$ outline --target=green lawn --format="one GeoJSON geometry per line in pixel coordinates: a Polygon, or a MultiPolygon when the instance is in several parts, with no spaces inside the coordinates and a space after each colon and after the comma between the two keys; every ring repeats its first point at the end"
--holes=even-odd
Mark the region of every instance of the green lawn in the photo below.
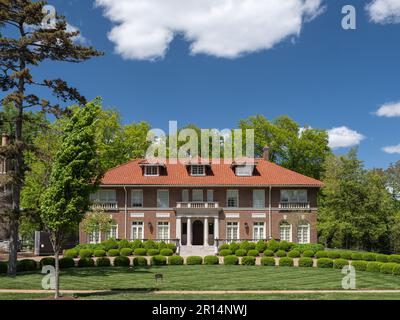
{"type": "MultiPolygon", "coordinates": [[[[129,289],[135,291],[168,290],[318,290],[341,289],[341,282],[343,277],[342,270],[309,268],[280,268],[256,266],[166,266],[159,267],[128,269],[120,268],[110,268],[70,269],[62,272],[61,281],[61,289],[78,290],[108,290],[129,289]],[[154,276],[157,272],[163,274],[164,280],[156,284],[154,276]]],[[[357,272],[357,289],[400,289],[400,276],[387,275],[378,273],[357,272]]],[[[42,274],[36,273],[20,275],[14,279],[0,275],[0,289],[41,289],[42,274]]]]}

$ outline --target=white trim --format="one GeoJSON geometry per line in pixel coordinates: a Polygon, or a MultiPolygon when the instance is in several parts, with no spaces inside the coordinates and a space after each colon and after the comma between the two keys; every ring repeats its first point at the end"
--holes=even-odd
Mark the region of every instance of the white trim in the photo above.
{"type": "Polygon", "coordinates": [[[144,218],[144,213],[131,213],[130,216],[132,218],[144,218]]]}
{"type": "Polygon", "coordinates": [[[156,236],[158,240],[165,240],[170,239],[171,223],[168,221],[157,221],[157,225],[156,236]],[[164,224],[168,224],[168,231],[167,238],[165,239],[160,239],[159,234],[159,225],[160,223],[164,224]]]}
{"type": "Polygon", "coordinates": [[[238,221],[227,221],[226,223],[226,227],[225,229],[226,233],[226,237],[228,241],[236,241],[240,239],[240,222],[238,221]],[[231,223],[237,223],[237,239],[228,239],[228,224],[231,223]]]}
{"type": "Polygon", "coordinates": [[[289,233],[289,239],[279,239],[282,241],[286,240],[287,241],[292,242],[293,236],[293,228],[292,224],[291,224],[287,221],[281,221],[279,224],[279,234],[281,238],[281,225],[284,224],[288,225],[290,226],[289,233]]]}
{"type": "Polygon", "coordinates": [[[161,176],[160,175],[160,166],[158,165],[146,165],[148,166],[144,166],[144,176],[151,177],[161,176]],[[157,169],[157,174],[147,174],[146,171],[148,168],[153,168],[156,167],[157,169]]]}
{"type": "Polygon", "coordinates": [[[145,230],[144,225],[144,221],[138,220],[136,221],[132,221],[131,226],[131,238],[132,240],[143,240],[144,238],[144,234],[145,230]],[[133,233],[133,229],[135,228],[137,229],[141,228],[142,230],[142,235],[141,239],[140,238],[138,239],[134,239],[133,233]],[[134,225],[134,223],[139,223],[139,225],[134,225]]]}
{"type": "Polygon", "coordinates": [[[170,215],[172,214],[168,213],[156,213],[156,218],[170,218],[170,215]]]}
{"type": "Polygon", "coordinates": [[[240,213],[228,213],[224,215],[226,216],[225,217],[228,219],[239,219],[240,217],[240,213]]]}
{"type": "Polygon", "coordinates": [[[252,213],[252,218],[257,219],[265,219],[266,217],[266,213],[252,213]]]}
{"type": "MultiPolygon", "coordinates": [[[[266,224],[267,223],[259,221],[261,222],[254,222],[253,225],[253,230],[252,228],[253,235],[253,239],[256,239],[255,234],[255,229],[256,225],[254,224],[262,224],[263,231],[263,235],[262,239],[257,239],[259,240],[266,239],[266,224]]],[[[259,225],[258,227],[260,227],[259,225]]]]}
{"type": "Polygon", "coordinates": [[[201,165],[191,164],[190,167],[190,175],[193,176],[206,176],[206,165],[201,165]],[[196,167],[203,167],[203,173],[201,174],[194,174],[193,172],[193,168],[196,167]]]}

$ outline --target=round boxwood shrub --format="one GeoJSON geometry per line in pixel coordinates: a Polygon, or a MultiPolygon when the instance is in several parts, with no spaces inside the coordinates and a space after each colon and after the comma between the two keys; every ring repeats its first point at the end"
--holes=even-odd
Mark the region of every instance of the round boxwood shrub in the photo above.
{"type": "Polygon", "coordinates": [[[93,255],[93,250],[89,249],[82,249],[79,251],[79,255],[81,259],[91,258],[93,255]]]}
{"type": "Polygon", "coordinates": [[[263,253],[264,256],[268,257],[272,257],[274,256],[274,252],[272,250],[268,249],[266,249],[263,253]]]}
{"type": "Polygon", "coordinates": [[[352,252],[351,259],[357,261],[364,259],[363,258],[363,254],[358,252],[354,252],[353,254],[352,252]]]}
{"type": "Polygon", "coordinates": [[[94,257],[105,257],[106,255],[106,251],[104,250],[94,250],[94,257]]]}
{"type": "Polygon", "coordinates": [[[246,256],[247,252],[245,249],[238,249],[237,251],[236,249],[235,255],[239,257],[243,257],[246,256]]]}
{"type": "Polygon", "coordinates": [[[260,253],[264,252],[267,248],[267,243],[265,241],[261,240],[259,240],[256,244],[255,249],[260,253]]]}
{"type": "Polygon", "coordinates": [[[261,265],[264,266],[276,266],[276,262],[274,258],[273,257],[265,256],[267,257],[262,257],[261,260],[261,265]]]}
{"type": "Polygon", "coordinates": [[[136,266],[147,266],[148,264],[148,260],[143,256],[136,256],[138,257],[134,257],[133,261],[133,265],[136,266]]]}
{"type": "Polygon", "coordinates": [[[388,255],[382,254],[376,254],[376,261],[379,262],[385,263],[388,262],[388,255]]]}
{"type": "Polygon", "coordinates": [[[393,267],[393,274],[396,275],[400,275],[400,264],[397,264],[397,265],[393,267]]]}
{"type": "Polygon", "coordinates": [[[300,258],[298,263],[299,265],[299,267],[313,267],[313,259],[310,257],[304,257],[300,258]]]}
{"type": "Polygon", "coordinates": [[[183,265],[184,263],[184,259],[180,256],[170,256],[168,259],[169,266],[170,265],[183,265]]]}
{"type": "Polygon", "coordinates": [[[290,252],[289,250],[288,257],[293,258],[299,258],[301,254],[300,253],[298,250],[291,250],[290,252]]]}
{"type": "Polygon", "coordinates": [[[75,262],[73,258],[69,257],[64,257],[59,260],[59,265],[60,269],[63,269],[75,267],[75,262]]]}
{"type": "Polygon", "coordinates": [[[146,250],[151,249],[158,249],[158,244],[152,240],[147,240],[149,241],[145,241],[143,245],[143,246],[146,250]]]}
{"type": "Polygon", "coordinates": [[[64,252],[64,257],[77,258],[79,255],[79,251],[75,249],[69,249],[64,252]]]}
{"type": "Polygon", "coordinates": [[[228,249],[224,249],[220,251],[219,254],[219,255],[224,257],[227,256],[232,255],[233,251],[232,253],[232,250],[228,249]]]}
{"type": "Polygon", "coordinates": [[[364,253],[363,256],[362,255],[364,261],[376,261],[376,254],[374,253],[364,253]]]}
{"type": "Polygon", "coordinates": [[[349,261],[345,259],[335,259],[333,262],[333,268],[338,269],[344,269],[342,268],[349,265],[349,261]]]}
{"type": "Polygon", "coordinates": [[[239,264],[239,260],[238,257],[231,255],[229,255],[224,257],[224,265],[237,265],[239,264]]]}
{"type": "Polygon", "coordinates": [[[369,272],[373,272],[377,273],[378,272],[379,274],[382,263],[381,262],[377,262],[373,261],[375,262],[368,262],[366,267],[366,271],[369,272]]]}
{"type": "Polygon", "coordinates": [[[340,257],[341,259],[350,260],[352,259],[352,252],[348,251],[341,251],[340,253],[340,257]]]}
{"type": "Polygon", "coordinates": [[[99,267],[110,267],[111,265],[110,259],[106,257],[101,257],[96,260],[96,266],[99,267]]]}
{"type": "Polygon", "coordinates": [[[187,256],[186,263],[188,265],[200,265],[204,262],[203,261],[202,257],[198,256],[189,256],[188,258],[187,256]]]}
{"type": "Polygon", "coordinates": [[[160,242],[156,245],[158,245],[158,249],[161,250],[167,248],[167,244],[163,241],[160,242]]]}
{"type": "Polygon", "coordinates": [[[279,243],[279,250],[290,251],[293,246],[293,243],[286,241],[282,241],[280,242],[279,243]]]}
{"type": "Polygon", "coordinates": [[[134,250],[134,255],[141,256],[145,256],[147,252],[147,250],[143,248],[138,248],[134,250]]]}
{"type": "Polygon", "coordinates": [[[315,256],[315,252],[312,250],[305,250],[303,253],[303,257],[307,257],[312,258],[315,256]]]}
{"type": "Polygon", "coordinates": [[[204,264],[207,265],[218,265],[219,263],[219,258],[216,256],[208,256],[204,257],[204,264]]]}
{"type": "Polygon", "coordinates": [[[119,249],[110,249],[108,252],[108,256],[112,257],[116,257],[120,255],[120,253],[119,249]]]}
{"type": "Polygon", "coordinates": [[[288,257],[284,257],[279,259],[279,266],[282,267],[293,267],[294,265],[294,263],[293,258],[288,257]]]}
{"type": "Polygon", "coordinates": [[[219,251],[224,250],[230,249],[230,248],[229,244],[223,244],[219,247],[219,251]]]}
{"type": "Polygon", "coordinates": [[[55,266],[55,259],[52,257],[45,257],[40,260],[40,267],[47,266],[47,265],[54,266],[55,266]]]}
{"type": "Polygon", "coordinates": [[[172,256],[174,254],[172,250],[167,248],[165,249],[160,250],[160,255],[165,256],[172,256]]]}
{"type": "Polygon", "coordinates": [[[279,242],[275,241],[277,240],[271,239],[273,240],[268,241],[267,245],[267,249],[272,250],[274,252],[278,250],[279,248],[279,242]]]}
{"type": "Polygon", "coordinates": [[[118,245],[118,249],[121,249],[119,250],[126,248],[131,248],[129,241],[125,239],[124,239],[120,241],[119,241],[118,245]]]}
{"type": "Polygon", "coordinates": [[[168,249],[170,249],[174,252],[172,253],[176,253],[177,249],[177,246],[175,244],[171,243],[167,244],[166,247],[168,249]]]}
{"type": "Polygon", "coordinates": [[[257,257],[259,255],[259,251],[255,249],[251,250],[250,249],[247,253],[247,256],[253,257],[257,257]]]}
{"type": "Polygon", "coordinates": [[[394,254],[390,255],[388,258],[388,262],[396,263],[400,263],[400,255],[394,254]]]}
{"type": "Polygon", "coordinates": [[[17,271],[20,272],[28,272],[37,270],[37,263],[35,260],[29,259],[25,259],[17,262],[17,271]]]}
{"type": "Polygon", "coordinates": [[[108,251],[112,249],[118,249],[119,247],[119,242],[114,239],[109,239],[103,242],[102,243],[103,246],[105,251],[108,251]]]}
{"type": "Polygon", "coordinates": [[[165,256],[157,255],[152,257],[151,258],[151,264],[157,266],[163,266],[167,264],[167,258],[165,256]]]}
{"type": "Polygon", "coordinates": [[[340,252],[336,251],[327,251],[327,257],[331,259],[339,259],[341,257],[340,252]]]}
{"type": "Polygon", "coordinates": [[[318,251],[315,253],[315,257],[318,259],[323,258],[327,258],[328,256],[328,255],[327,251],[318,251]]]}
{"type": "Polygon", "coordinates": [[[149,256],[153,256],[161,254],[159,253],[161,252],[157,249],[149,249],[148,251],[147,249],[147,255],[149,256]]]}
{"type": "Polygon", "coordinates": [[[130,242],[130,246],[132,249],[133,250],[137,249],[138,248],[143,248],[143,243],[142,241],[137,239],[137,240],[132,241],[134,242],[130,242]]]}
{"type": "Polygon", "coordinates": [[[1,262],[0,260],[0,274],[6,274],[7,272],[8,266],[6,262],[1,262]]]}
{"type": "Polygon", "coordinates": [[[132,249],[130,248],[122,248],[120,251],[120,255],[123,256],[127,257],[132,255],[132,249]]]}
{"type": "Polygon", "coordinates": [[[240,244],[235,242],[233,242],[229,244],[229,250],[233,251],[232,252],[232,253],[235,252],[236,252],[236,250],[240,249],[240,244]]]}
{"type": "Polygon", "coordinates": [[[328,258],[321,258],[317,259],[317,267],[320,268],[332,268],[333,266],[333,260],[328,258]]]}
{"type": "Polygon", "coordinates": [[[246,252],[250,250],[255,250],[255,245],[256,247],[255,243],[247,241],[244,241],[240,243],[240,249],[242,249],[246,250],[246,252]]]}
{"type": "Polygon", "coordinates": [[[388,262],[390,263],[382,263],[380,270],[381,273],[388,274],[393,274],[393,270],[397,265],[398,264],[394,263],[388,262]]]}
{"type": "Polygon", "coordinates": [[[130,266],[130,259],[126,256],[117,256],[114,260],[114,262],[113,263],[115,267],[126,267],[130,266]]]}
{"type": "Polygon", "coordinates": [[[255,265],[256,261],[256,258],[253,256],[246,256],[241,259],[241,264],[244,265],[252,266],[255,265]]]}
{"type": "Polygon", "coordinates": [[[282,250],[279,250],[275,253],[276,257],[286,257],[287,253],[286,255],[286,251],[282,250]]]}
{"type": "Polygon", "coordinates": [[[366,271],[367,266],[367,262],[366,261],[358,260],[354,260],[356,261],[352,261],[351,265],[356,269],[354,270],[361,271],[366,271]]]}
{"type": "Polygon", "coordinates": [[[78,263],[78,267],[83,268],[85,268],[94,267],[95,263],[93,259],[91,258],[83,258],[79,259],[78,263]]]}

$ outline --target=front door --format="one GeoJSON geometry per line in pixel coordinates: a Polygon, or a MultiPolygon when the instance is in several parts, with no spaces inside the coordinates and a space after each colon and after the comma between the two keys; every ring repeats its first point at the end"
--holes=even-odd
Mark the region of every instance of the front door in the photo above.
{"type": "Polygon", "coordinates": [[[204,245],[204,227],[203,222],[202,222],[198,220],[193,222],[193,237],[192,244],[195,245],[204,245]]]}

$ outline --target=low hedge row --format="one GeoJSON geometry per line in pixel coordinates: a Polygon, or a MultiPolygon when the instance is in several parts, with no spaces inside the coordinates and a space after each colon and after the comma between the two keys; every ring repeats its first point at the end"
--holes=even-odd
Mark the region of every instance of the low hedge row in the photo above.
{"type": "Polygon", "coordinates": [[[130,248],[122,248],[120,249],[116,248],[112,248],[107,251],[103,249],[98,249],[94,250],[90,249],[84,249],[78,250],[74,249],[66,250],[63,257],[73,258],[77,258],[86,259],[94,257],[106,257],[104,256],[115,257],[122,256],[126,257],[134,255],[137,256],[154,256],[158,255],[165,256],[171,256],[175,254],[175,250],[168,248],[164,248],[160,250],[155,248],[148,248],[150,249],[142,248],[138,248],[134,249],[130,248]]]}
{"type": "Polygon", "coordinates": [[[107,252],[112,249],[116,249],[120,250],[122,249],[129,248],[133,251],[139,248],[143,248],[147,250],[152,249],[162,250],[163,249],[171,249],[175,253],[177,248],[175,244],[168,244],[162,241],[157,243],[151,240],[144,241],[138,240],[131,242],[125,239],[118,241],[114,239],[110,239],[98,244],[81,244],[72,249],[66,251],[65,254],[66,255],[73,258],[77,258],[79,256],[79,252],[83,249],[86,249],[94,251],[99,250],[103,250],[107,252]]]}

